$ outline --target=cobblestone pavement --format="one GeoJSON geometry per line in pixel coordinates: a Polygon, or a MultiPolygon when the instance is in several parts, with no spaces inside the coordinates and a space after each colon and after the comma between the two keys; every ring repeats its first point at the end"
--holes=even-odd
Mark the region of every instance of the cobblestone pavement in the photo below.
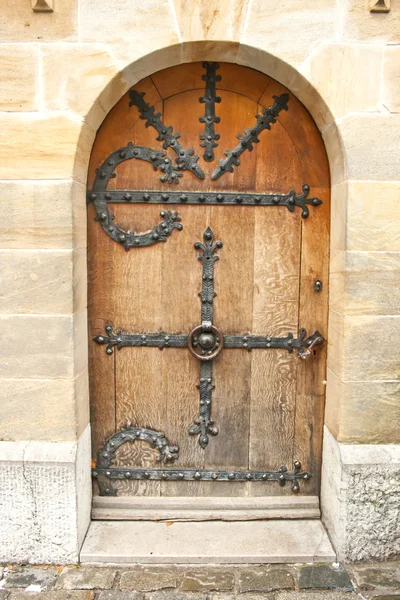
{"type": "Polygon", "coordinates": [[[345,568],[334,565],[182,565],[166,565],[138,566],[122,568],[73,566],[61,567],[0,566],[0,600],[109,600],[330,600],[400,600],[400,561],[382,563],[354,565],[345,568]]]}

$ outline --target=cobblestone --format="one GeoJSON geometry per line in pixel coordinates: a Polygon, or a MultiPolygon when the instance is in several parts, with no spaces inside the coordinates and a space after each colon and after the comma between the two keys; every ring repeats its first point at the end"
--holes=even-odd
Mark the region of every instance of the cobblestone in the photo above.
{"type": "Polygon", "coordinates": [[[267,566],[269,565],[256,568],[248,569],[239,573],[239,591],[242,592],[257,591],[266,592],[279,590],[294,589],[295,587],[295,578],[293,574],[293,571],[288,568],[283,567],[267,566]]]}
{"type": "Polygon", "coordinates": [[[121,574],[120,582],[120,586],[121,591],[157,591],[159,590],[178,587],[180,581],[178,578],[178,568],[161,566],[156,568],[135,568],[131,570],[125,571],[121,574]]]}
{"type": "Polygon", "coordinates": [[[40,593],[40,595],[38,596],[31,592],[19,591],[12,591],[10,595],[6,600],[35,600],[37,597],[37,600],[94,600],[94,593],[90,591],[53,591],[40,593]]]}
{"type": "Polygon", "coordinates": [[[224,591],[233,590],[234,586],[234,573],[228,569],[223,567],[213,568],[207,567],[189,570],[185,573],[181,586],[181,590],[193,592],[200,591],[224,591]]]}
{"type": "Polygon", "coordinates": [[[367,565],[368,566],[357,566],[353,567],[353,575],[357,585],[360,590],[371,590],[388,589],[398,591],[400,594],[400,562],[392,562],[367,565]]]}
{"type": "Polygon", "coordinates": [[[132,591],[124,592],[112,590],[110,591],[103,591],[98,595],[98,600],[144,600],[144,592],[130,592],[132,591]]]}
{"type": "Polygon", "coordinates": [[[85,567],[66,567],[63,570],[57,582],[56,587],[58,589],[69,590],[77,590],[110,589],[114,582],[116,574],[116,570],[112,570],[107,568],[85,567]]]}
{"type": "Polygon", "coordinates": [[[55,582],[58,574],[56,569],[27,567],[18,567],[14,570],[10,570],[5,577],[4,581],[2,581],[2,587],[6,589],[17,588],[23,588],[25,589],[30,586],[41,586],[37,591],[46,590],[50,589],[55,582]]]}
{"type": "Polygon", "coordinates": [[[303,567],[300,569],[299,580],[299,588],[302,589],[330,590],[331,589],[343,591],[353,591],[354,588],[346,571],[323,565],[314,565],[312,566],[303,567]]]}
{"type": "Polygon", "coordinates": [[[9,591],[7,590],[0,590],[0,600],[6,600],[9,595],[9,591]]]}

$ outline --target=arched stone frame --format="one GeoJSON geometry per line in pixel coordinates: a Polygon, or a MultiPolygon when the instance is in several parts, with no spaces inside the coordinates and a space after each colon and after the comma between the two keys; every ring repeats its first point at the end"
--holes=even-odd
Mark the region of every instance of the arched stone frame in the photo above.
{"type": "MultiPolygon", "coordinates": [[[[330,272],[337,271],[336,261],[343,249],[343,232],[345,231],[346,219],[347,186],[343,185],[346,179],[345,152],[334,116],[327,103],[321,95],[298,70],[277,56],[254,47],[236,44],[228,41],[205,42],[188,42],[159,49],[124,67],[116,76],[112,78],[93,102],[84,118],[77,146],[74,167],[74,178],[85,182],[91,149],[95,133],[110,110],[127,90],[140,80],[157,71],[183,63],[201,60],[232,62],[258,70],[275,79],[290,90],[304,105],[311,114],[323,137],[330,165],[332,194],[330,272]]],[[[330,318],[328,332],[328,366],[331,361],[341,361],[342,344],[335,342],[338,339],[330,318]]],[[[327,380],[325,419],[334,418],[336,399],[334,384],[327,380]]],[[[89,517],[91,498],[87,485],[84,497],[78,499],[78,511],[86,522],[89,517]]],[[[86,444],[80,457],[81,464],[84,465],[86,482],[90,475],[90,449],[86,444]]],[[[328,526],[332,524],[329,516],[332,511],[326,504],[324,494],[324,467],[323,465],[322,482],[322,513],[328,515],[328,526]]],[[[84,399],[81,395],[76,401],[85,402],[84,413],[89,414],[89,398],[88,393],[84,399]]],[[[80,345],[88,342],[86,332],[80,331],[79,335],[80,345]]],[[[73,202],[84,202],[84,195],[80,192],[73,202]]],[[[88,283],[77,279],[74,284],[77,288],[88,283]]],[[[335,279],[330,285],[340,286],[341,282],[335,279]]],[[[330,534],[335,543],[335,530],[330,534]]],[[[329,504],[329,494],[325,495],[329,504]]],[[[87,276],[82,272],[80,278],[87,276]]],[[[80,327],[86,327],[82,322],[80,327]]]]}

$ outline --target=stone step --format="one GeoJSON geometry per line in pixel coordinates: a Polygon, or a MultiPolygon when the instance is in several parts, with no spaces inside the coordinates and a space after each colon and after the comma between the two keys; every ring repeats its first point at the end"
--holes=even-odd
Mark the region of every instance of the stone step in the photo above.
{"type": "Polygon", "coordinates": [[[84,564],[108,564],[112,565],[146,563],[160,564],[253,563],[291,563],[330,562],[336,559],[335,554],[322,523],[318,520],[279,520],[261,521],[248,521],[157,522],[149,521],[92,521],[82,548],[80,560],[84,564]]]}

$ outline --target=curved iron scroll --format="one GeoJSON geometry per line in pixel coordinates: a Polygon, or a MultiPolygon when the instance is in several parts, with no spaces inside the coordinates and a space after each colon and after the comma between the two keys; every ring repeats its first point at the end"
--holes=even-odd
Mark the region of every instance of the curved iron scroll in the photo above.
{"type": "MultiPolygon", "coordinates": [[[[109,438],[98,455],[97,467],[94,471],[98,480],[101,495],[117,495],[117,490],[111,487],[104,479],[111,477],[111,470],[116,470],[116,468],[111,469],[112,462],[115,458],[116,451],[124,444],[128,442],[145,441],[149,443],[153,448],[157,448],[159,452],[157,459],[158,462],[172,462],[178,458],[179,450],[179,446],[170,446],[168,441],[164,434],[151,429],[134,427],[129,423],[127,427],[116,433],[109,438]]],[[[126,479],[130,478],[130,469],[125,469],[126,479]]]]}
{"type": "MultiPolygon", "coordinates": [[[[88,194],[88,200],[94,203],[96,214],[95,220],[100,222],[105,232],[115,241],[123,245],[127,251],[133,247],[149,246],[158,242],[165,242],[174,229],[182,230],[181,219],[176,211],[161,211],[162,222],[155,226],[151,231],[140,233],[133,231],[126,231],[114,224],[114,214],[108,209],[108,203],[112,198],[107,186],[110,180],[116,176],[115,169],[118,165],[127,160],[136,159],[147,161],[153,165],[154,170],[160,170],[165,174],[161,176],[161,181],[175,181],[181,174],[176,172],[175,168],[165,152],[158,152],[149,148],[134,145],[130,141],[127,146],[113,152],[96,171],[96,176],[92,190],[88,194]]],[[[129,202],[131,195],[125,191],[124,201],[129,202]]]]}

